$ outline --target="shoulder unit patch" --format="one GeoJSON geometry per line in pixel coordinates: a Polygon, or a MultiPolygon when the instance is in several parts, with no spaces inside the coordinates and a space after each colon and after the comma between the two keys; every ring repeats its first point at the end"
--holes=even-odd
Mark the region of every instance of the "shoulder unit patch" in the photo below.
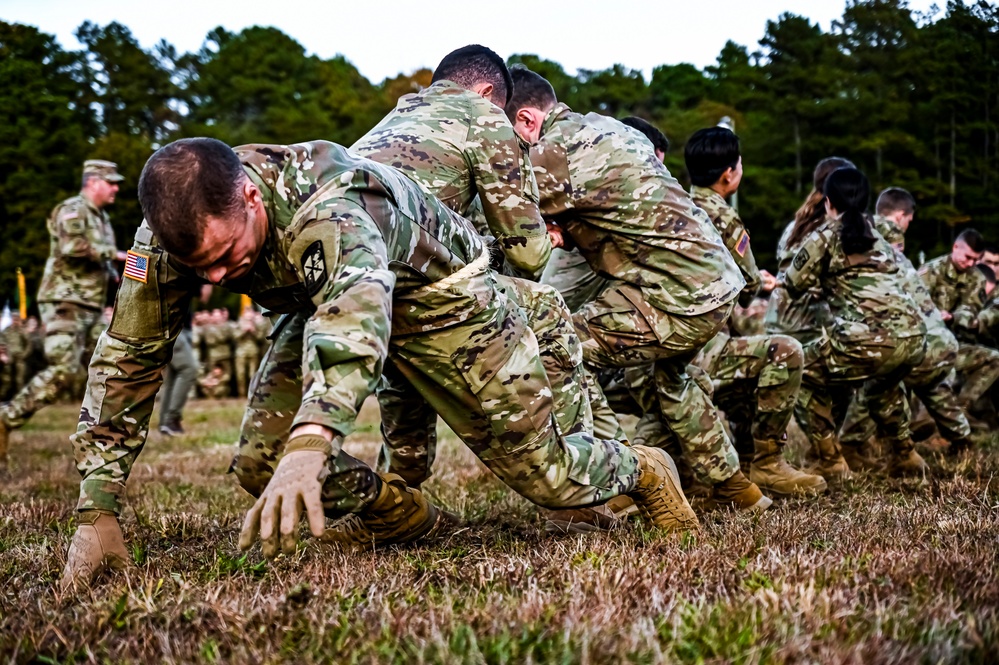
{"type": "Polygon", "coordinates": [[[326,282],[328,277],[323,248],[323,244],[321,240],[317,240],[309,245],[302,256],[302,266],[304,285],[310,297],[315,295],[319,292],[326,282]]]}

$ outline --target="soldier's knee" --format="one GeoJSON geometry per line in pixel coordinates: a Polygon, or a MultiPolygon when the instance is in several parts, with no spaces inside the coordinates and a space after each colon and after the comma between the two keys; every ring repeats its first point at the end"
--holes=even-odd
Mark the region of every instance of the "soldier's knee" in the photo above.
{"type": "Polygon", "coordinates": [[[790,336],[782,335],[773,335],[770,340],[770,345],[768,351],[768,356],[772,361],[782,363],[789,367],[803,367],[804,359],[803,348],[799,341],[790,336]]]}

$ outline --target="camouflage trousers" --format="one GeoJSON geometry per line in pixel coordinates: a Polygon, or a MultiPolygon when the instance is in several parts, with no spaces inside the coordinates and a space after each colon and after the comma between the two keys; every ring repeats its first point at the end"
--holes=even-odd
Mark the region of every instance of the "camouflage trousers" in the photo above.
{"type": "Polygon", "coordinates": [[[961,343],[955,366],[960,387],[958,398],[961,404],[966,407],[972,404],[986,393],[999,377],[999,351],[982,345],[961,343]]]}
{"type": "Polygon", "coordinates": [[[585,303],[594,301],[611,281],[595,273],[578,250],[554,249],[541,277],[541,283],[550,285],[560,292],[570,312],[576,313],[585,303]]]}
{"type": "Polygon", "coordinates": [[[853,390],[864,387],[871,415],[875,422],[879,438],[891,443],[902,442],[909,438],[910,409],[902,385],[903,378],[923,361],[925,353],[925,337],[921,335],[903,338],[881,337],[879,342],[863,340],[841,340],[824,335],[804,346],[805,368],[801,393],[805,416],[805,431],[813,445],[822,439],[837,435],[839,422],[834,410],[836,404],[848,404],[853,390]]]}
{"type": "MultiPolygon", "coordinates": [[[[502,293],[491,271],[472,276],[442,291],[430,287],[395,296],[389,354],[391,369],[413,386],[477,456],[507,485],[536,504],[550,508],[587,506],[600,503],[633,489],[638,477],[638,459],[629,448],[615,441],[594,440],[588,433],[562,434],[556,422],[552,389],[539,354],[538,341],[519,307],[502,293]],[[458,317],[450,311],[470,313],[458,317]]],[[[272,476],[301,398],[302,384],[302,332],[307,315],[299,313],[279,323],[254,383],[232,469],[248,492],[257,496],[272,476]]],[[[323,504],[329,517],[360,511],[373,500],[379,483],[370,467],[337,449],[329,461],[329,474],[323,485],[323,504]]]]}
{"type": "Polygon", "coordinates": [[[655,398],[666,425],[677,438],[685,456],[697,475],[713,484],[729,479],[738,469],[738,456],[707,393],[688,373],[687,366],[701,348],[722,329],[733,307],[733,302],[702,315],[688,317],[673,315],[650,306],[640,290],[623,282],[611,283],[595,301],[586,304],[574,316],[577,331],[583,344],[584,361],[593,372],[610,367],[652,367],[655,398]]]}
{"type": "Polygon", "coordinates": [[[11,354],[9,363],[0,365],[0,401],[13,396],[24,387],[28,368],[26,354],[11,354]]]}
{"type": "MultiPolygon", "coordinates": [[[[954,367],[958,353],[958,345],[952,334],[937,335],[930,331],[927,335],[926,353],[922,362],[905,375],[903,382],[912,397],[918,398],[936,423],[941,435],[948,440],[955,440],[967,437],[971,431],[967,417],[954,390],[954,367]]],[[[876,427],[869,411],[867,390],[867,385],[855,393],[848,407],[839,435],[842,444],[861,446],[875,433],[876,427]]]]}
{"type": "Polygon", "coordinates": [[[7,403],[0,407],[0,418],[9,428],[20,428],[39,409],[55,402],[61,393],[71,388],[85,370],[85,354],[92,329],[100,319],[100,312],[69,302],[39,303],[41,318],[45,326],[46,334],[44,345],[48,366],[36,375],[7,403]]]}
{"type": "MultiPolygon", "coordinates": [[[[587,395],[587,383],[580,346],[571,318],[559,294],[552,287],[512,277],[497,275],[495,280],[505,296],[520,308],[538,342],[539,354],[552,390],[551,400],[556,427],[561,435],[593,432],[593,420],[587,395]]],[[[383,443],[378,463],[379,469],[400,475],[412,486],[419,486],[430,477],[436,453],[437,437],[436,433],[437,413],[401,373],[389,364],[384,370],[378,393],[383,443]]]]}
{"type": "Polygon", "coordinates": [[[237,395],[242,397],[247,395],[249,383],[257,369],[260,363],[260,358],[258,353],[255,348],[252,352],[245,352],[237,349],[235,356],[235,371],[237,395]]]}

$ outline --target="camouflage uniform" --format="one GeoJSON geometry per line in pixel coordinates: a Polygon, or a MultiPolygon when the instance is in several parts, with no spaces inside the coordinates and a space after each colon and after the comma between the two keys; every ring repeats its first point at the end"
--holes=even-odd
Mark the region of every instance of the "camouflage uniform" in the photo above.
{"type": "Polygon", "coordinates": [[[925,329],[919,307],[906,295],[903,274],[894,258],[894,248],[877,233],[874,246],[867,253],[847,256],[841,245],[841,221],[837,218],[828,218],[806,237],[784,276],[785,286],[792,297],[820,286],[834,319],[822,336],[805,345],[805,372],[803,383],[809,390],[806,406],[806,431],[813,444],[833,438],[838,430],[832,409],[837,398],[845,402],[849,389],[869,381],[865,389],[869,406],[881,436],[899,449],[909,438],[909,408],[900,383],[903,377],[924,359],[925,329]]]}
{"type": "Polygon", "coordinates": [[[540,281],[556,288],[562,296],[571,312],[575,313],[585,304],[596,299],[609,283],[609,279],[596,273],[577,249],[568,250],[562,249],[555,249],[543,273],[540,281]]]}
{"type": "MultiPolygon", "coordinates": [[[[0,407],[0,420],[10,428],[19,428],[39,409],[56,401],[62,391],[71,390],[75,379],[83,370],[84,357],[92,329],[100,320],[110,276],[114,273],[113,262],[117,252],[114,234],[107,213],[95,206],[82,194],[65,200],[54,209],[49,217],[50,249],[38,295],[39,309],[45,329],[45,355],[49,365],[34,377],[11,401],[0,407]]],[[[113,181],[122,179],[111,163],[92,160],[85,163],[84,174],[97,171],[96,175],[113,181]]]]}
{"type": "MultiPolygon", "coordinates": [[[[249,178],[260,190],[269,221],[268,240],[250,273],[223,285],[282,315],[271,335],[273,340],[254,379],[232,469],[248,492],[258,495],[270,479],[290,430],[300,424],[318,424],[334,431],[333,451],[323,485],[323,503],[329,517],[362,510],[373,501],[380,485],[370,468],[340,450],[341,439],[353,430],[358,408],[377,385],[385,360],[418,389],[450,426],[503,481],[531,500],[546,506],[578,506],[602,502],[636,487],[639,461],[629,447],[579,434],[563,436],[555,428],[548,383],[534,337],[520,311],[498,288],[480,236],[463,220],[397,171],[354,155],[335,144],[319,141],[291,146],[253,145],[235,149],[249,178]]],[[[148,260],[148,283],[128,278],[120,291],[114,319],[91,364],[89,391],[73,441],[83,479],[79,509],[100,508],[117,512],[127,476],[143,444],[161,372],[193,295],[202,281],[157,247],[149,229],[141,228],[133,251],[148,260]]]]}
{"type": "Polygon", "coordinates": [[[215,399],[223,399],[231,396],[231,386],[233,362],[233,327],[231,321],[215,322],[205,326],[202,331],[202,338],[205,346],[207,359],[205,364],[207,368],[207,374],[202,379],[202,387],[207,397],[215,399]]]}
{"type": "MultiPolygon", "coordinates": [[[[493,235],[508,264],[521,273],[536,276],[548,260],[552,245],[537,206],[537,188],[524,147],[504,113],[485,98],[448,81],[441,81],[418,93],[401,97],[396,108],[350,149],[379,163],[393,166],[425,188],[453,210],[464,216],[476,200],[485,226],[481,231],[493,235]]],[[[537,339],[541,356],[552,385],[556,423],[562,435],[592,431],[592,417],[582,386],[586,385],[578,340],[561,296],[552,288],[513,278],[500,278],[500,285],[507,297],[521,307],[537,339]]],[[[401,476],[414,486],[428,479],[435,454],[437,414],[404,378],[389,369],[379,389],[384,446],[380,460],[381,467],[401,476]]]]}
{"type": "Polygon", "coordinates": [[[961,386],[959,398],[962,405],[968,406],[986,393],[999,376],[999,351],[977,344],[979,325],[978,317],[985,306],[985,278],[979,271],[973,268],[960,273],[950,259],[950,255],[945,255],[926,263],[919,270],[919,274],[929,291],[934,303],[940,311],[951,312],[950,327],[960,343],[956,366],[961,386]]]}
{"type": "MultiPolygon", "coordinates": [[[[926,352],[923,361],[904,377],[903,383],[924,405],[936,423],[942,436],[951,441],[965,439],[971,433],[967,418],[953,390],[954,368],[958,353],[958,342],[949,330],[914,267],[904,253],[904,234],[890,219],[879,216],[874,219],[877,230],[895,248],[895,259],[901,272],[905,290],[913,299],[921,311],[926,329],[926,352]]],[[[861,446],[874,434],[875,427],[869,413],[867,392],[863,389],[853,396],[840,431],[840,442],[846,445],[861,446]]]]}
{"type": "Polygon", "coordinates": [[[25,385],[27,369],[27,358],[30,348],[29,340],[19,319],[17,324],[13,323],[0,333],[0,346],[4,347],[9,361],[0,367],[0,401],[16,393],[25,385]]]}
{"type": "Polygon", "coordinates": [[[729,479],[738,471],[738,457],[707,394],[686,374],[687,362],[722,328],[745,281],[719,235],[702,210],[698,209],[654,154],[651,144],[615,120],[593,113],[582,117],[560,103],[549,112],[541,128],[541,138],[530,153],[538,182],[543,214],[557,223],[569,235],[594,271],[615,277],[599,297],[583,306],[573,317],[583,345],[584,360],[593,370],[653,364],[657,396],[664,417],[698,474],[714,483],[729,479]]]}
{"type": "Polygon", "coordinates": [[[237,396],[246,397],[250,379],[256,371],[260,361],[259,331],[255,315],[252,313],[244,315],[236,322],[234,331],[237,396]]]}

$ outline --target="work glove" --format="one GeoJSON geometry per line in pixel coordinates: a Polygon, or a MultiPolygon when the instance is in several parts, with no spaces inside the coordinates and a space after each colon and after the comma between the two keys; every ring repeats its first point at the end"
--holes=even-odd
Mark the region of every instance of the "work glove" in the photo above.
{"type": "Polygon", "coordinates": [[[272,478],[254,505],[247,514],[240,536],[239,545],[242,550],[250,549],[259,534],[264,556],[270,559],[277,555],[279,536],[281,550],[288,555],[294,552],[298,541],[298,525],[303,505],[314,537],[321,537],[325,529],[325,517],[321,499],[322,485],[329,472],[327,461],[332,450],[331,444],[324,437],[316,435],[300,435],[290,440],[272,478]]]}
{"type": "Polygon", "coordinates": [[[113,513],[100,510],[86,510],[79,513],[79,524],[71,542],[61,583],[63,593],[77,585],[89,586],[98,574],[107,568],[122,569],[128,564],[129,557],[117,518],[113,513]]]}

